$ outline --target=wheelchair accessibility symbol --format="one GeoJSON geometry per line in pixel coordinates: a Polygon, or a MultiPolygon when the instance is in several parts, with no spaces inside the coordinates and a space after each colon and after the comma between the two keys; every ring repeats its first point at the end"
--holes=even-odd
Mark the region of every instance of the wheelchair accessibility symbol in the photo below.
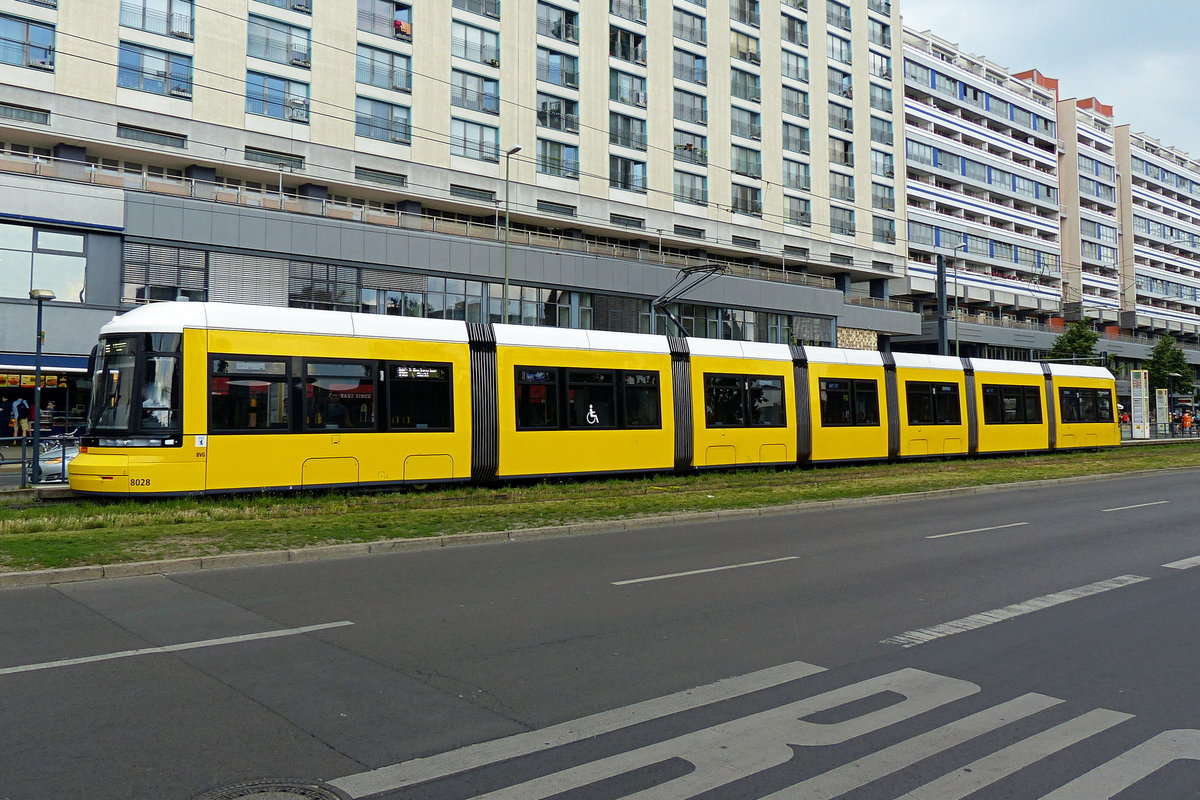
{"type": "Polygon", "coordinates": [[[595,425],[599,423],[599,419],[598,416],[594,410],[594,406],[589,404],[589,410],[586,417],[588,424],[595,425]]]}

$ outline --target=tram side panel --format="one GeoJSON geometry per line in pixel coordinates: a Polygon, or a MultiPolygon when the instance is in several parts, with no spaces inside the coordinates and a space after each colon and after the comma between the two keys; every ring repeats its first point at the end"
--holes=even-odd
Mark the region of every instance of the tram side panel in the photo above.
{"type": "Polygon", "coordinates": [[[1057,449],[1118,446],[1120,442],[1120,429],[1116,414],[1115,383],[1111,377],[1073,377],[1055,376],[1053,380],[1054,397],[1050,400],[1058,405],[1057,449]]]}
{"type": "Polygon", "coordinates": [[[795,383],[792,361],[706,356],[692,356],[691,361],[691,391],[694,434],[693,463],[696,467],[709,467],[793,464],[796,459],[795,383]]]}
{"type": "Polygon", "coordinates": [[[962,455],[968,453],[969,437],[969,417],[966,403],[971,400],[967,393],[964,373],[960,371],[905,367],[898,367],[897,372],[897,387],[899,418],[893,422],[900,426],[900,457],[914,458],[937,455],[962,455]]]}
{"type": "Polygon", "coordinates": [[[670,354],[500,345],[496,352],[499,425],[499,477],[532,477],[566,474],[595,474],[670,470],[674,463],[674,417],[671,361],[670,354]]]}
{"type": "Polygon", "coordinates": [[[889,419],[885,370],[878,366],[810,362],[808,367],[812,433],[812,462],[856,461],[889,458],[889,425],[897,422],[889,419]]]}
{"type": "Polygon", "coordinates": [[[1023,452],[1050,449],[1050,419],[1046,405],[1044,376],[1031,374],[977,369],[975,373],[975,402],[978,408],[979,428],[979,453],[1023,452]]]}
{"type": "Polygon", "coordinates": [[[208,490],[217,492],[261,488],[313,488],[466,479],[470,473],[470,402],[467,346],[456,343],[225,331],[211,330],[203,384],[208,389],[208,490]]]}

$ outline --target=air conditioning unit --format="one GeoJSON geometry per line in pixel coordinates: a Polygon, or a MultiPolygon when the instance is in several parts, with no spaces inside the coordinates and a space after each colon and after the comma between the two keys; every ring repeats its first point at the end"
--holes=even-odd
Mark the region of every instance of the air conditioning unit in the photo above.
{"type": "Polygon", "coordinates": [[[48,59],[31,59],[27,61],[27,66],[38,69],[47,70],[53,70],[54,66],[53,61],[48,59]]]}

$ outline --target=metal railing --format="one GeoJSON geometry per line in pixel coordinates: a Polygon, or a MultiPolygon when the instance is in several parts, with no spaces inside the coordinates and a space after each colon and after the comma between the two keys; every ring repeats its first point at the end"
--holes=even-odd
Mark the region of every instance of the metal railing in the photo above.
{"type": "MultiPolygon", "coordinates": [[[[76,428],[69,433],[54,433],[53,429],[44,427],[39,436],[40,440],[39,449],[40,483],[64,483],[67,478],[67,464],[78,452],[80,438],[76,428]]],[[[25,488],[34,482],[34,466],[35,452],[31,436],[10,436],[0,438],[0,489],[25,488]]]]}
{"type": "MultiPolygon", "coordinates": [[[[230,186],[187,178],[145,175],[45,156],[23,157],[0,153],[0,171],[162,194],[296,213],[432,233],[498,241],[504,236],[504,227],[496,224],[443,218],[435,215],[382,209],[365,204],[350,204],[280,192],[271,189],[230,186]]],[[[789,259],[783,258],[780,266],[750,266],[717,256],[684,256],[667,250],[591,241],[572,237],[513,228],[509,233],[509,245],[537,247],[674,267],[716,263],[727,265],[729,275],[822,289],[837,289],[831,277],[786,269],[789,259]]],[[[893,310],[912,311],[911,304],[900,301],[886,301],[893,310]]],[[[801,266],[798,259],[791,262],[793,268],[801,266]]],[[[859,305],[876,305],[872,302],[855,302],[859,305]]]]}

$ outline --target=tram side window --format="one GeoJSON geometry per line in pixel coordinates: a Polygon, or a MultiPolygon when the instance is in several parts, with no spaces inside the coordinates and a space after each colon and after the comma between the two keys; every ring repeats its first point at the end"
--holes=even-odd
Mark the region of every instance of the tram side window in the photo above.
{"type": "Polygon", "coordinates": [[[305,366],[304,405],[306,430],[337,429],[372,431],[376,429],[376,362],[351,361],[347,362],[309,362],[305,366]]]}
{"type": "Polygon", "coordinates": [[[519,367],[515,370],[517,430],[661,428],[660,377],[657,372],[551,367],[519,367]]]}
{"type": "Polygon", "coordinates": [[[909,425],[961,425],[961,410],[959,385],[916,381],[909,381],[905,383],[909,425]]]}
{"type": "Polygon", "coordinates": [[[704,373],[706,427],[786,427],[786,415],[784,402],[784,380],[781,376],[735,375],[704,373]]]}
{"type": "Polygon", "coordinates": [[[388,367],[389,429],[395,431],[454,431],[452,384],[452,365],[448,363],[390,363],[388,367]]]}
{"type": "Polygon", "coordinates": [[[577,428],[614,428],[617,424],[616,384],[616,372],[609,370],[567,370],[567,412],[568,427],[577,428]]]}
{"type": "Polygon", "coordinates": [[[242,358],[234,356],[219,356],[212,359],[210,384],[211,430],[224,432],[285,431],[289,428],[289,387],[288,365],[286,361],[242,358]]]}
{"type": "Polygon", "coordinates": [[[625,428],[661,428],[661,410],[658,372],[633,372],[627,371],[622,373],[624,393],[625,428]]]}
{"type": "Polygon", "coordinates": [[[1060,391],[1061,418],[1064,423],[1114,423],[1112,395],[1110,390],[1104,389],[1062,387],[1060,391]]]}
{"type": "Polygon", "coordinates": [[[558,417],[559,395],[559,370],[551,368],[547,369],[517,367],[516,373],[517,430],[544,429],[555,429],[559,427],[558,417]]]}
{"type": "Polygon", "coordinates": [[[1038,387],[1028,386],[992,385],[984,384],[983,392],[984,424],[1042,424],[1041,392],[1038,387]]]}
{"type": "Polygon", "coordinates": [[[877,380],[843,380],[821,379],[819,383],[822,427],[851,426],[879,426],[880,422],[877,380]]]}

